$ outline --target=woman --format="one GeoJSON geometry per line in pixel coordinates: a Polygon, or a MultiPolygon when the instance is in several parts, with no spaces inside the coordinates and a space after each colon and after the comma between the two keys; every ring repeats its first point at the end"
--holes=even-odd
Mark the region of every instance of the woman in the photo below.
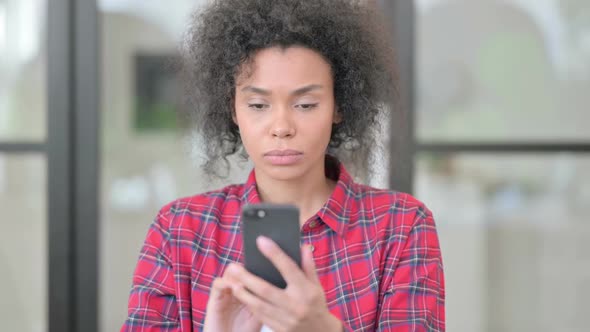
{"type": "Polygon", "coordinates": [[[354,182],[344,166],[335,156],[348,156],[357,165],[365,159],[375,139],[374,130],[379,112],[391,104],[394,91],[390,49],[385,35],[378,30],[374,11],[358,1],[337,0],[215,0],[195,17],[185,45],[186,57],[184,73],[189,75],[196,122],[207,142],[206,152],[209,158],[205,168],[212,174],[231,156],[243,147],[255,166],[246,183],[178,200],[164,207],[150,228],[134,275],[127,320],[121,331],[323,331],[444,331],[444,284],[440,249],[432,214],[423,204],[407,194],[368,187],[354,182]],[[251,274],[242,266],[243,254],[239,213],[244,204],[258,202],[292,204],[299,208],[301,217],[302,267],[297,266],[271,239],[261,237],[256,240],[259,248],[279,270],[287,282],[286,289],[280,289],[251,274]]]}

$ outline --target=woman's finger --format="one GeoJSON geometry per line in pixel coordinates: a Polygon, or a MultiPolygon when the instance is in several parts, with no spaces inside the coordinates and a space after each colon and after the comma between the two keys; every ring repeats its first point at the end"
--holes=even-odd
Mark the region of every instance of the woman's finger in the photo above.
{"type": "Polygon", "coordinates": [[[235,285],[232,289],[233,296],[237,298],[242,303],[245,305],[255,318],[275,331],[285,330],[284,328],[288,323],[289,315],[283,310],[273,304],[267,302],[257,296],[241,285],[235,285]]]}
{"type": "Polygon", "coordinates": [[[212,284],[211,289],[211,297],[216,300],[221,299],[223,296],[231,293],[231,284],[230,284],[222,278],[215,278],[212,284]]]}
{"type": "Polygon", "coordinates": [[[233,279],[240,280],[239,284],[243,285],[246,289],[265,301],[276,306],[288,305],[289,301],[286,301],[286,296],[283,290],[280,289],[261,278],[251,273],[241,266],[236,264],[228,265],[227,275],[233,279]]]}
{"type": "Polygon", "coordinates": [[[302,270],[274,241],[267,237],[263,236],[259,236],[256,241],[258,248],[264,256],[268,258],[278,270],[289,285],[295,284],[305,287],[306,277],[302,270]]]}

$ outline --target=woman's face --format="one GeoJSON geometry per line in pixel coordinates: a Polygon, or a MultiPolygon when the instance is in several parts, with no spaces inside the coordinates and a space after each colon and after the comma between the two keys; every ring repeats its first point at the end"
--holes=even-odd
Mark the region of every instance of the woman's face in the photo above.
{"type": "Polygon", "coordinates": [[[330,138],[332,125],[340,120],[335,108],[331,67],[320,54],[303,47],[291,47],[284,49],[274,47],[261,50],[254,57],[249,75],[238,76],[235,94],[235,108],[234,121],[238,125],[243,143],[258,172],[262,171],[273,179],[284,180],[296,179],[319,167],[323,173],[324,157],[330,138]]]}

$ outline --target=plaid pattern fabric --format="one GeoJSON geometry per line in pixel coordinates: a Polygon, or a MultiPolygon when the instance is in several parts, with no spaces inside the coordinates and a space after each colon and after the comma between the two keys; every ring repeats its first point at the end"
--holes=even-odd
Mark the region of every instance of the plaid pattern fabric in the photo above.
{"type": "MultiPolygon", "coordinates": [[[[337,185],[329,200],[318,213],[301,227],[301,242],[314,245],[314,258],[330,311],[341,320],[347,331],[445,331],[444,286],[443,269],[437,233],[431,213],[423,204],[408,194],[373,188],[355,183],[340,163],[336,169],[337,185]]],[[[221,275],[229,262],[243,262],[242,240],[240,230],[240,212],[243,204],[260,202],[256,187],[255,173],[253,170],[244,185],[231,185],[220,190],[178,200],[165,206],[159,213],[149,230],[135,270],[129,302],[128,317],[120,331],[202,331],[210,287],[214,278],[221,275]]]]}

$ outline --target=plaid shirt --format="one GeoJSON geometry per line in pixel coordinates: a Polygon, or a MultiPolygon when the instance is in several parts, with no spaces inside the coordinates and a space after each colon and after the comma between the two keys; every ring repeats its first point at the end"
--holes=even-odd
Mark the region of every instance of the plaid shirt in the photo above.
{"type": "MultiPolygon", "coordinates": [[[[407,194],[371,188],[354,182],[341,164],[335,168],[337,184],[327,203],[301,227],[301,242],[314,245],[313,256],[330,312],[341,320],[346,330],[357,331],[445,331],[444,285],[442,259],[435,225],[430,211],[419,201],[407,194]]],[[[231,185],[220,190],[178,200],[164,207],[150,227],[134,274],[127,319],[120,331],[202,331],[210,288],[214,278],[222,275],[225,268],[230,262],[244,262],[240,222],[240,212],[243,204],[260,202],[256,187],[255,173],[253,170],[244,185],[231,185]]]]}

